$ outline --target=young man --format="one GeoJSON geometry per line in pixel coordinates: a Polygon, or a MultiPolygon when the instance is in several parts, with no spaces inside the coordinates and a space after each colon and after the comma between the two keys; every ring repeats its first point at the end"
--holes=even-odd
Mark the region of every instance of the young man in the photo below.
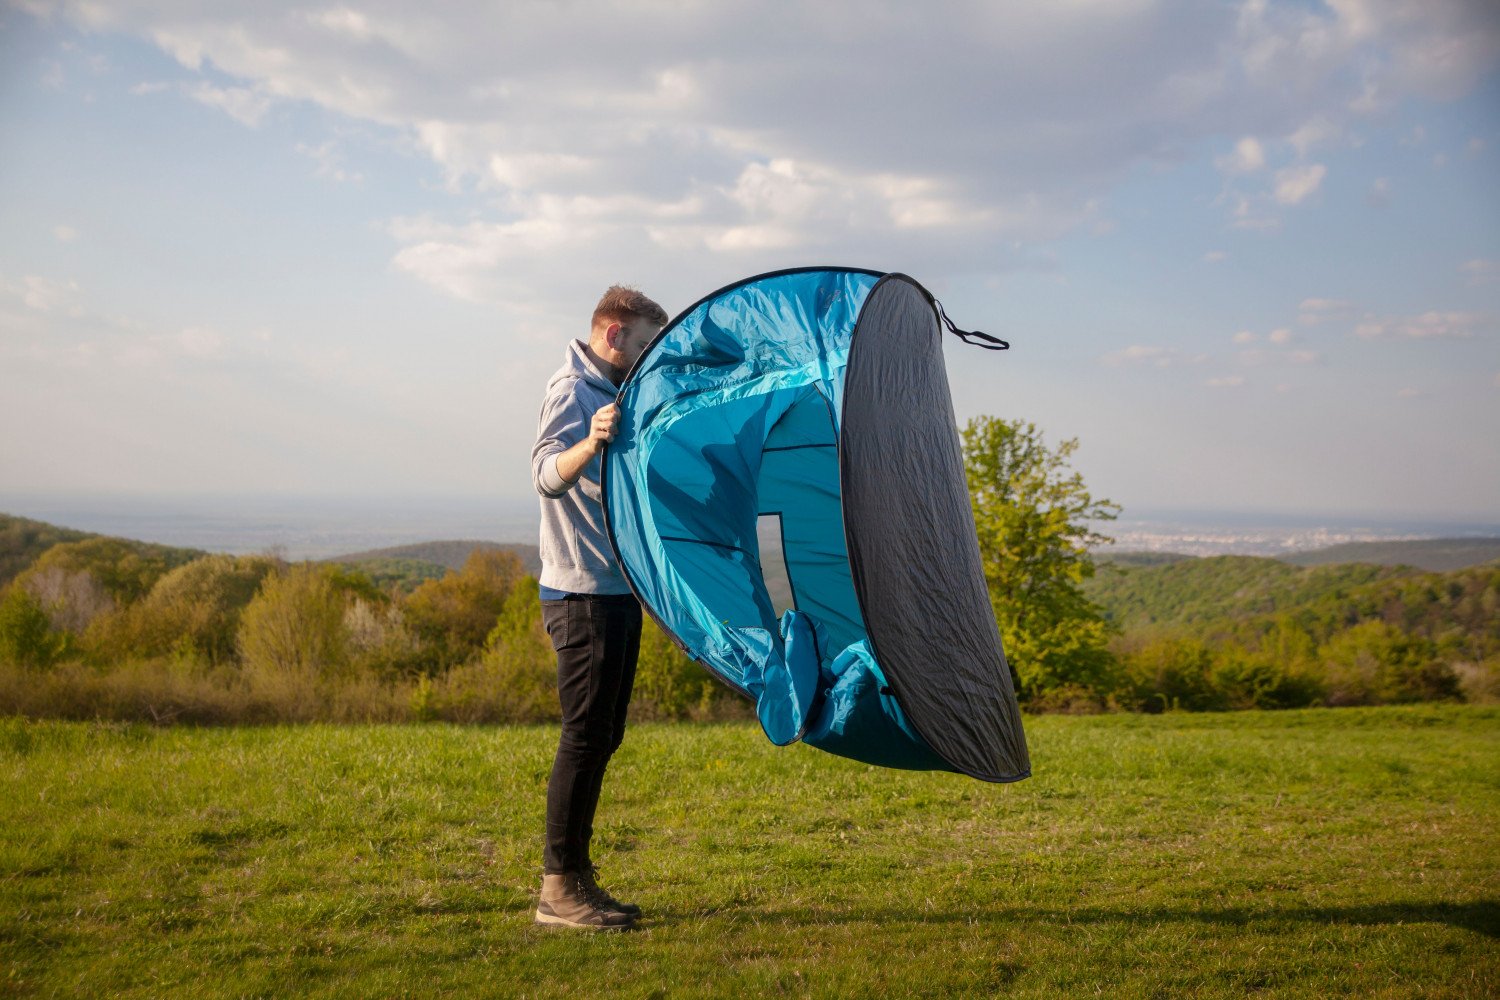
{"type": "Polygon", "coordinates": [[[618,419],[615,395],[628,370],[668,320],[661,306],[634,289],[613,285],[594,309],[588,342],[570,341],[562,367],[549,379],[532,458],[533,481],[541,497],[542,618],[557,655],[562,731],[548,787],[542,891],[534,919],[541,924],[599,930],[628,928],[640,914],[640,907],[619,902],[599,886],[588,848],[607,762],[622,740],[639,647],[642,612],[613,557],[605,530],[600,488],[600,452],[615,436],[618,419]]]}

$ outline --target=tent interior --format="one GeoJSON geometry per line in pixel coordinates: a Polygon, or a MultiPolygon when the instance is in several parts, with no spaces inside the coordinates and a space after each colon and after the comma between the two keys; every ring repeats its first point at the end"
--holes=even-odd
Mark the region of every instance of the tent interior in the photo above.
{"type": "Polygon", "coordinates": [[[841,498],[835,381],[789,379],[784,372],[694,397],[691,403],[656,415],[647,463],[646,517],[663,553],[662,565],[676,613],[672,628],[686,645],[704,650],[713,668],[757,702],[758,715],[768,737],[780,746],[801,739],[825,750],[888,766],[953,770],[920,737],[893,696],[870,647],[846,549],[841,498]],[[790,610],[783,616],[767,585],[766,565],[784,567],[790,610]],[[761,535],[780,537],[780,552],[761,552],[761,535]],[[771,518],[780,532],[764,530],[771,518]]]}

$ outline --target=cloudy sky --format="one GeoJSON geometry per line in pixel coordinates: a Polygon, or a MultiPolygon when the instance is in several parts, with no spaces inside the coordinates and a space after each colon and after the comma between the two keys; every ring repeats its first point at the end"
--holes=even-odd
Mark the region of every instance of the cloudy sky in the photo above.
{"type": "Polygon", "coordinates": [[[1053,440],[1080,438],[1077,464],[1094,490],[1134,510],[1207,509],[1495,519],[1500,502],[1500,7],[1489,0],[1130,0],[758,3],[687,0],[474,4],[0,0],[0,493],[370,494],[521,498],[542,385],[606,284],[636,283],[674,313],[720,285],[769,269],[821,263],[906,271],[936,291],[957,323],[1009,337],[1008,355],[948,345],[957,414],[1031,419],[1053,440]]]}

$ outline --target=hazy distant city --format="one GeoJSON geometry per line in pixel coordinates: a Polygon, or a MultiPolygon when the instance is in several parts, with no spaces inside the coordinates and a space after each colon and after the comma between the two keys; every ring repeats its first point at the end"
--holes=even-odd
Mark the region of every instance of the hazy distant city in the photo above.
{"type": "MultiPolygon", "coordinates": [[[[140,497],[118,498],[0,494],[0,511],[75,529],[159,543],[235,554],[274,551],[290,559],[313,559],[419,542],[460,539],[535,543],[538,519],[537,503],[530,498],[268,497],[140,497]]],[[[1112,551],[1154,551],[1201,555],[1238,554],[1271,556],[1356,541],[1389,541],[1420,538],[1500,536],[1500,518],[1469,521],[1385,521],[1337,516],[1194,511],[1190,512],[1144,512],[1099,526],[1116,541],[1112,551]]]]}
{"type": "Polygon", "coordinates": [[[1267,524],[1243,523],[1247,515],[1224,514],[1220,523],[1212,523],[1210,514],[1201,514],[1203,520],[1176,521],[1166,518],[1148,520],[1122,519],[1106,530],[1115,540],[1113,551],[1157,551],[1202,556],[1231,554],[1273,556],[1352,542],[1391,541],[1443,537],[1492,537],[1500,534],[1500,525],[1441,522],[1379,526],[1346,525],[1324,518],[1277,519],[1279,523],[1267,524]]]}

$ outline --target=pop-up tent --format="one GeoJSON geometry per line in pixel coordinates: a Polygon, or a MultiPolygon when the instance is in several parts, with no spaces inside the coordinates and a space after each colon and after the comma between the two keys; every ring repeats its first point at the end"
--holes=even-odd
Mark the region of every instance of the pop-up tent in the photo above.
{"type": "Polygon", "coordinates": [[[621,567],[644,608],[689,655],[754,703],[765,734],[779,746],[801,741],[856,760],[900,768],[952,770],[990,781],[1015,781],[1031,773],[1020,717],[985,583],[941,348],[940,308],[927,290],[906,275],[840,268],[786,270],[752,278],[715,292],[676,317],[647,348],[620,388],[620,429],[606,452],[602,476],[607,528],[621,567]],[[791,606],[779,619],[766,578],[772,563],[784,564],[791,606]],[[779,535],[781,553],[762,552],[762,546],[779,535]]]}

